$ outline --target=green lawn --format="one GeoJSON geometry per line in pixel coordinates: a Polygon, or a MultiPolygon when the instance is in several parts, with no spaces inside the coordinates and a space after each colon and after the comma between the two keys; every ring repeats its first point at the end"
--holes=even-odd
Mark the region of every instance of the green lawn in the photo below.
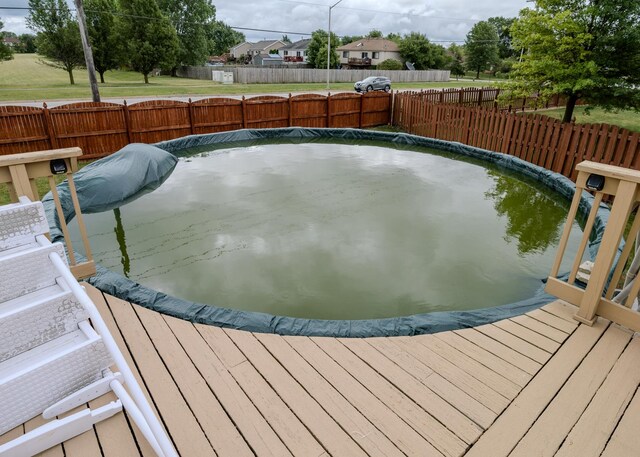
{"type": "MultiPolygon", "coordinates": [[[[38,56],[30,54],[15,54],[13,60],[0,62],[0,101],[38,101],[62,99],[87,99],[91,98],[86,70],[77,68],[74,72],[75,85],[70,85],[67,73],[63,70],[54,68],[42,62],[38,56]]],[[[145,85],[141,74],[128,71],[110,71],[105,74],[105,84],[100,84],[101,97],[165,96],[174,95],[235,95],[277,92],[281,93],[323,90],[327,87],[325,83],[309,84],[254,84],[250,85],[240,84],[225,85],[208,81],[179,78],[164,76],[150,77],[150,84],[145,85]]],[[[394,88],[410,88],[461,87],[486,86],[487,82],[454,81],[446,83],[394,83],[394,88]]],[[[331,91],[353,91],[353,83],[335,83],[331,85],[331,91]]]]}
{"type": "MultiPolygon", "coordinates": [[[[573,115],[576,117],[576,123],[584,124],[587,123],[594,124],[598,123],[614,125],[625,128],[632,131],[636,131],[640,132],[640,113],[633,111],[606,112],[602,109],[595,108],[590,111],[590,114],[585,114],[585,106],[579,106],[575,108],[573,115]]],[[[556,109],[540,110],[539,113],[558,119],[562,119],[564,112],[564,108],[554,108],[556,109]]],[[[527,114],[531,114],[529,111],[527,114]]]]}

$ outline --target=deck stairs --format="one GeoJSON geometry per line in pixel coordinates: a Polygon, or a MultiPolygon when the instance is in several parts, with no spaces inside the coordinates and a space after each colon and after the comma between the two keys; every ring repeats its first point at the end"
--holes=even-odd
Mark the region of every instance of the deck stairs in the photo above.
{"type": "Polygon", "coordinates": [[[121,412],[123,407],[159,456],[177,456],[172,443],[157,419],[93,303],[69,270],[63,244],[51,243],[45,235],[49,230],[42,203],[29,201],[26,197],[21,197],[19,203],[0,206],[0,435],[41,414],[49,422],[0,446],[0,457],[31,456],[91,429],[94,424],[121,412]],[[95,409],[85,408],[71,414],[69,412],[110,391],[115,393],[117,400],[95,409]],[[118,371],[110,371],[115,364],[118,371]]]}

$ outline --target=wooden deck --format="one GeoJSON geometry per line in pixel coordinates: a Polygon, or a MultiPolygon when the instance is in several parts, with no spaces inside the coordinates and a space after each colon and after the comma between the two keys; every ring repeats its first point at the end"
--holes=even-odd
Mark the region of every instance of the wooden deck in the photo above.
{"type": "MultiPolygon", "coordinates": [[[[87,285],[88,291],[98,306],[181,455],[186,456],[403,456],[589,456],[622,457],[640,455],[640,340],[629,331],[601,319],[592,327],[577,324],[572,318],[575,308],[558,301],[519,317],[471,329],[412,337],[349,339],[289,337],[244,332],[194,324],[165,316],[102,294],[87,285]]],[[[151,449],[124,414],[118,414],[86,433],[45,452],[45,456],[153,456],[151,449]]],[[[41,423],[35,419],[0,437],[1,443],[41,423]]],[[[113,399],[107,395],[95,401],[98,405],[113,399]]]]}

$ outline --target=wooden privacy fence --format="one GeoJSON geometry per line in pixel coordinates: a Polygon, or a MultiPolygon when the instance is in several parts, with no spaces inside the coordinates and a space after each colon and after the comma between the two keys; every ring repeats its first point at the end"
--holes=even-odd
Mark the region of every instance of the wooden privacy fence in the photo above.
{"type": "Polygon", "coordinates": [[[362,128],[388,124],[391,120],[392,94],[375,92],[365,94],[343,93],[328,96],[312,94],[306,94],[286,97],[264,96],[245,99],[215,98],[185,102],[166,100],[152,100],[129,105],[125,104],[83,102],[48,108],[45,103],[42,108],[15,106],[0,106],[0,155],[60,148],[79,147],[85,152],[84,158],[98,158],[112,153],[132,142],[153,143],[192,134],[203,134],[247,128],[271,128],[296,126],[307,127],[362,128]]]}
{"type": "Polygon", "coordinates": [[[408,133],[461,143],[514,156],[564,175],[575,181],[576,175],[575,166],[582,161],[586,160],[629,168],[640,169],[640,133],[605,124],[581,124],[565,123],[540,114],[526,115],[480,107],[470,107],[432,103],[412,94],[401,93],[395,95],[393,123],[408,133]]]}
{"type": "Polygon", "coordinates": [[[542,107],[545,108],[565,106],[566,102],[566,97],[555,95],[545,102],[542,106],[538,106],[538,98],[533,96],[509,100],[499,100],[500,89],[493,87],[484,87],[480,88],[467,88],[433,89],[417,91],[409,91],[401,93],[406,97],[409,96],[418,98],[428,103],[445,104],[451,104],[461,106],[465,106],[496,107],[503,110],[512,111],[519,111],[534,110],[542,107]]]}

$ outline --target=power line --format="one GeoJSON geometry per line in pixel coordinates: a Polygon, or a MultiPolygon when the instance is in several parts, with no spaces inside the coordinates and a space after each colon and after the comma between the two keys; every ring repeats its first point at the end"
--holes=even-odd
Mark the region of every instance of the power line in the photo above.
{"type": "MultiPolygon", "coordinates": [[[[244,27],[228,26],[232,29],[246,31],[263,32],[281,34],[307,36],[311,36],[313,33],[305,32],[300,32],[244,27]]],[[[108,13],[115,16],[135,18],[135,19],[162,20],[162,18],[135,15],[109,10],[85,10],[86,12],[103,13],[108,13]]],[[[432,16],[425,16],[406,13],[398,13],[375,10],[371,10],[343,7],[335,7],[338,8],[378,13],[408,15],[411,16],[437,18],[432,16]]],[[[308,2],[289,0],[279,0],[280,2],[328,7],[328,5],[308,2]]],[[[438,40],[428,39],[433,43],[461,43],[467,41],[459,39],[438,40]]],[[[31,11],[31,7],[10,7],[0,6],[0,10],[12,10],[31,11]]],[[[442,19],[447,19],[465,21],[467,20],[456,18],[439,18],[442,19]]],[[[482,42],[499,42],[499,40],[496,41],[488,40],[482,42]]],[[[76,9],[69,9],[70,12],[76,12],[76,9]]]]}

